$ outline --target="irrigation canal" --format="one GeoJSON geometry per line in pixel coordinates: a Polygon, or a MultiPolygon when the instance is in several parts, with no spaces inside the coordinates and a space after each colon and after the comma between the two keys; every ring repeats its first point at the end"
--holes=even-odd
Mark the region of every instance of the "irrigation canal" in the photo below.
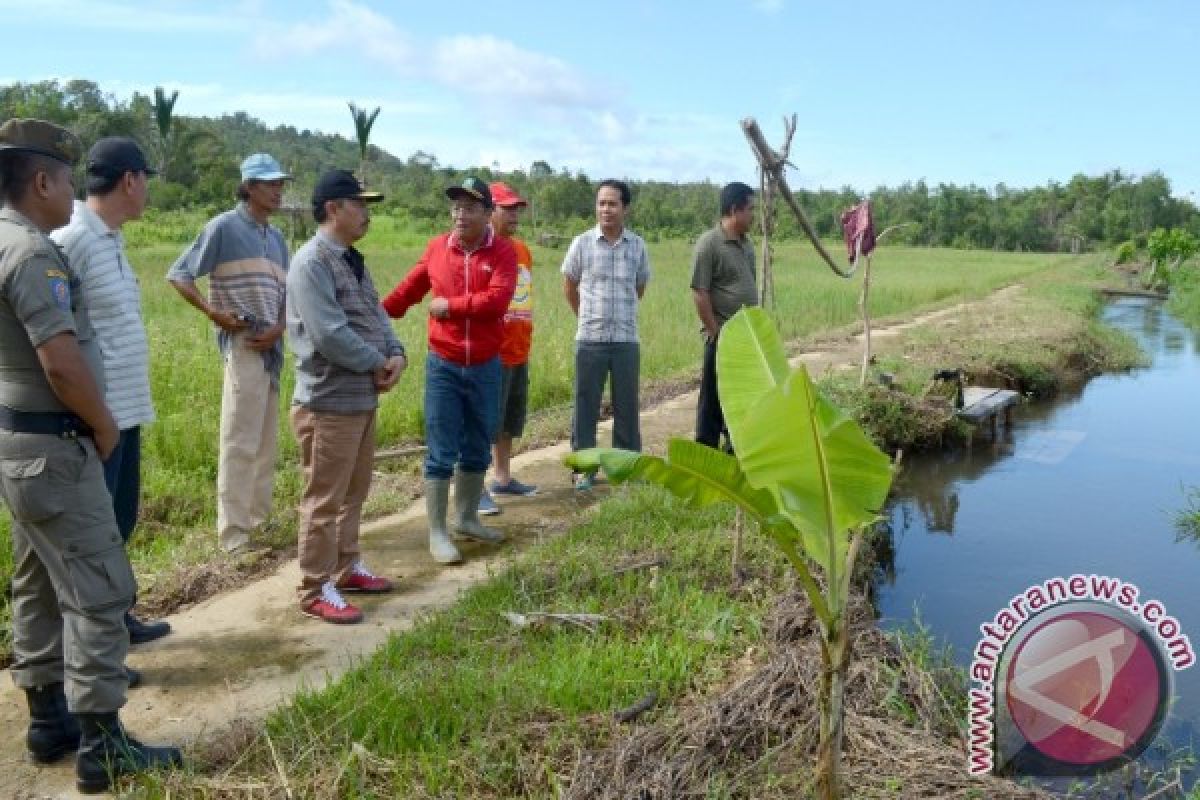
{"type": "MultiPolygon", "coordinates": [[[[1114,301],[1103,313],[1104,321],[1135,336],[1151,360],[1150,366],[1124,374],[1102,375],[1050,402],[1025,404],[1016,410],[1011,431],[1002,430],[998,443],[979,437],[973,450],[908,458],[887,516],[891,535],[883,541],[875,589],[882,625],[891,628],[912,624],[915,614],[937,639],[949,644],[958,663],[970,667],[984,623],[994,623],[999,613],[1028,588],[1077,574],[1111,577],[1138,588],[1137,609],[1157,598],[1165,614],[1175,618],[1195,649],[1200,649],[1200,544],[1177,525],[1177,516],[1190,506],[1189,491],[1200,487],[1200,338],[1150,299],[1127,298],[1114,301]]],[[[1200,665],[1171,673],[1170,692],[1175,696],[1161,733],[1144,757],[1157,762],[1164,747],[1200,745],[1200,665]]],[[[1005,645],[1010,656],[1040,618],[1031,614],[1005,645]]],[[[1106,682],[1104,658],[1092,662],[1097,686],[1106,682]]]]}

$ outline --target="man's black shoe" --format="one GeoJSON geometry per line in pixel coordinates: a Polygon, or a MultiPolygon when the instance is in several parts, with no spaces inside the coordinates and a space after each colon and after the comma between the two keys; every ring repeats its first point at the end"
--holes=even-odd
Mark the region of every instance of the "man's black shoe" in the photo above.
{"type": "Polygon", "coordinates": [[[141,672],[126,665],[125,670],[129,689],[136,688],[142,684],[143,680],[143,676],[141,672]]]}
{"type": "Polygon", "coordinates": [[[164,620],[148,621],[142,621],[127,612],[124,618],[126,627],[129,633],[130,644],[143,644],[160,638],[170,633],[171,629],[170,624],[164,620]]]}
{"type": "Polygon", "coordinates": [[[31,719],[27,734],[27,747],[33,761],[42,764],[49,764],[78,749],[81,735],[79,724],[68,711],[63,683],[56,683],[42,687],[25,690],[31,719]]]}
{"type": "Polygon", "coordinates": [[[103,713],[77,713],[82,735],[76,760],[77,789],[83,793],[90,794],[108,791],[121,776],[153,769],[174,767],[182,764],[182,753],[178,748],[147,746],[127,734],[120,723],[116,712],[103,713]]]}

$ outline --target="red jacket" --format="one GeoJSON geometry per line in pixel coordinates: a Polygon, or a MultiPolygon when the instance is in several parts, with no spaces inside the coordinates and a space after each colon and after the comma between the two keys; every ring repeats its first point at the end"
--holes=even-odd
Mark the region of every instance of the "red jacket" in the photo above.
{"type": "Polygon", "coordinates": [[[419,261],[381,303],[392,318],[402,317],[410,307],[419,302],[432,290],[435,297],[446,297],[449,302],[448,316],[444,318],[428,317],[429,348],[436,354],[454,363],[467,366],[484,363],[498,354],[502,342],[504,318],[515,290],[517,270],[515,249],[505,238],[495,236],[489,226],[483,245],[469,253],[464,251],[452,232],[431,239],[419,261]]]}

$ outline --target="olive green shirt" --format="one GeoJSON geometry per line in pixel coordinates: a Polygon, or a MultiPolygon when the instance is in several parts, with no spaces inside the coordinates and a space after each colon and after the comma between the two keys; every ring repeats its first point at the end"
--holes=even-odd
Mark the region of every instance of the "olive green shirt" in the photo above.
{"type": "Polygon", "coordinates": [[[10,208],[0,209],[0,404],[22,411],[67,411],[51,389],[35,349],[53,337],[64,332],[74,334],[99,387],[105,384],[100,350],[87,315],[79,280],[58,248],[22,214],[10,208]]]}
{"type": "Polygon", "coordinates": [[[691,288],[709,291],[714,316],[720,326],[744,306],[758,306],[758,296],[755,277],[755,258],[753,246],[747,237],[730,237],[719,224],[699,237],[694,250],[693,269],[691,288]]]}

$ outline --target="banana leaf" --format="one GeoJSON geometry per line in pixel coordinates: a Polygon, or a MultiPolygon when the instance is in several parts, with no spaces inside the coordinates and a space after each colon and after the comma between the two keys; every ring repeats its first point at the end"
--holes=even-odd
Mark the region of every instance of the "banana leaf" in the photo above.
{"type": "Polygon", "coordinates": [[[743,309],[724,326],[718,348],[718,381],[720,397],[738,462],[749,486],[769,492],[780,511],[791,520],[799,533],[805,553],[835,581],[847,554],[850,530],[877,519],[890,487],[892,472],[889,458],[868,439],[856,422],[837,408],[815,389],[804,366],[780,374],[780,364],[787,365],[781,342],[766,314],[759,309],[743,309]]]}
{"type": "Polygon", "coordinates": [[[673,439],[668,442],[667,459],[618,449],[596,448],[575,452],[566,458],[566,463],[580,472],[602,469],[614,484],[632,480],[643,480],[659,484],[680,498],[699,507],[722,501],[733,502],[764,522],[777,516],[778,510],[770,492],[749,485],[735,457],[689,440],[673,439]]]}

